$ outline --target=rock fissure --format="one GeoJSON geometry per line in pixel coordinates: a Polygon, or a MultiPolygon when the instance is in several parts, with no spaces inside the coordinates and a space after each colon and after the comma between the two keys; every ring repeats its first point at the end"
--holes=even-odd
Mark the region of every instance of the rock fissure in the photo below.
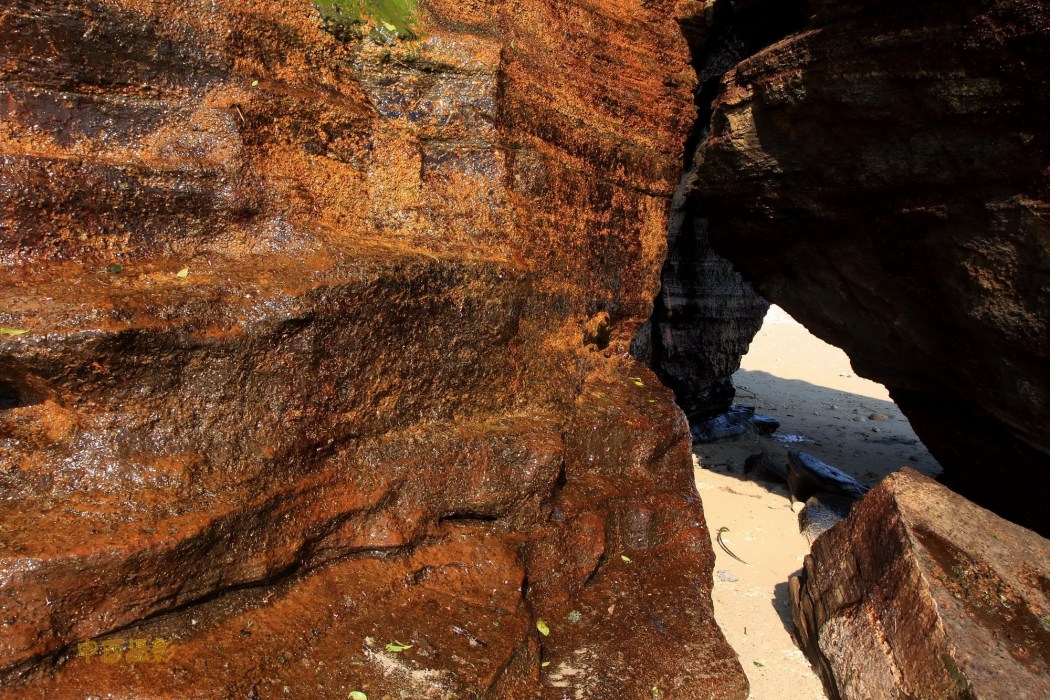
{"type": "Polygon", "coordinates": [[[728,411],[735,392],[730,379],[754,334],[758,331],[768,306],[737,273],[732,264],[712,250],[706,214],[698,198],[698,174],[722,75],[746,59],[805,24],[801,3],[740,3],[718,0],[698,3],[691,13],[678,19],[691,52],[697,83],[694,93],[697,116],[685,149],[685,171],[674,196],[668,231],[668,255],[661,274],[661,292],[655,297],[651,317],[633,342],[632,353],[655,370],[662,381],[674,390],[676,399],[692,422],[701,422],[728,411]]]}

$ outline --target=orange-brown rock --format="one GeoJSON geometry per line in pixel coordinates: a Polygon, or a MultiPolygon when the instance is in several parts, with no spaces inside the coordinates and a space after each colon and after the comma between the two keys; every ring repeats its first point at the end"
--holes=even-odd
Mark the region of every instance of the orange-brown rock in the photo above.
{"type": "Polygon", "coordinates": [[[796,627],[803,647],[823,678],[829,697],[845,700],[922,698],[955,699],[1011,698],[1032,700],[1050,697],[1050,541],[1000,518],[912,470],[905,469],[885,479],[854,506],[849,517],[815,540],[801,576],[792,578],[790,586],[796,627]]]}
{"type": "Polygon", "coordinates": [[[10,697],[345,697],[356,689],[375,697],[609,697],[742,698],[747,681],[710,617],[710,543],[694,489],[684,420],[654,376],[624,357],[658,287],[668,212],[692,115],[688,55],[669,2],[605,1],[587,6],[551,0],[422,4],[413,16],[415,39],[397,36],[375,17],[336,39],[308,1],[8,0],[0,17],[0,262],[0,484],[0,681],[10,697]]]}

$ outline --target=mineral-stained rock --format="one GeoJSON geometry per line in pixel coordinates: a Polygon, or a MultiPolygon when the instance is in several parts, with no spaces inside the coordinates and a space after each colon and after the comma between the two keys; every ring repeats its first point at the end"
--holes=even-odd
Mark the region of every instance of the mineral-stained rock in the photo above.
{"type": "Polygon", "coordinates": [[[431,0],[411,17],[415,39],[366,15],[364,24],[328,28],[308,1],[9,0],[0,14],[0,262],[0,326],[29,333],[0,336],[0,681],[12,697],[346,697],[351,692],[429,697],[632,697],[658,690],[682,698],[744,697],[747,681],[709,616],[712,553],[694,489],[685,421],[654,376],[623,357],[658,288],[668,210],[692,113],[687,52],[669,4],[614,0],[585,6],[552,0],[468,4],[431,0]]]}
{"type": "Polygon", "coordinates": [[[1050,16],[1046,3],[1036,0],[888,2],[872,0],[820,1],[809,3],[809,26],[738,64],[724,79],[697,177],[715,251],[733,261],[764,297],[782,306],[817,335],[845,349],[859,373],[886,384],[926,445],[945,467],[947,482],[980,504],[1049,534],[1050,470],[1050,282],[1050,16]]]}
{"type": "Polygon", "coordinates": [[[876,698],[1027,699],[1050,698],[1050,541],[1000,518],[919,473],[906,468],[884,480],[853,507],[850,517],[815,540],[802,574],[789,582],[797,631],[804,649],[820,672],[830,697],[846,700],[876,698]]]}

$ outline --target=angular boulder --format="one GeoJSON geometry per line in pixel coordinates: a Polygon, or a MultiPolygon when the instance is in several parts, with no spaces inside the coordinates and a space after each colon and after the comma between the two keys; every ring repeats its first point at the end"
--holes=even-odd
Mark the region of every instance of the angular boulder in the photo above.
{"type": "Polygon", "coordinates": [[[850,516],[815,540],[801,574],[789,580],[797,638],[823,679],[829,697],[843,700],[925,698],[950,699],[1025,699],[1050,698],[1050,542],[1031,531],[1004,520],[913,470],[905,469],[886,478],[853,507],[850,516]]]}

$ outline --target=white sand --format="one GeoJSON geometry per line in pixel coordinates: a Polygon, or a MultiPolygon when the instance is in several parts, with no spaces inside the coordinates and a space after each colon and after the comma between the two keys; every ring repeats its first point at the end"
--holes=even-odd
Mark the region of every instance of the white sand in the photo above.
{"type": "Polygon", "coordinates": [[[778,307],[772,307],[733,381],[738,389],[737,403],[755,405],[758,412],[775,417],[782,423],[778,435],[798,435],[806,441],[789,445],[754,435],[695,448],[696,478],[716,553],[714,600],[716,618],[748,675],[753,700],[821,700],[825,697],[821,684],[791,638],[791,612],[787,589],[788,576],[800,569],[809,544],[798,530],[797,511],[801,504],[791,507],[786,487],[743,478],[742,469],[745,458],[764,449],[786,463],[786,449],[801,449],[869,484],[906,465],[933,476],[940,468],[919,441],[883,386],[855,376],[845,354],[813,336],[778,307]],[[722,539],[747,565],[732,559],[713,541],[719,527],[729,527],[722,539]]]}

